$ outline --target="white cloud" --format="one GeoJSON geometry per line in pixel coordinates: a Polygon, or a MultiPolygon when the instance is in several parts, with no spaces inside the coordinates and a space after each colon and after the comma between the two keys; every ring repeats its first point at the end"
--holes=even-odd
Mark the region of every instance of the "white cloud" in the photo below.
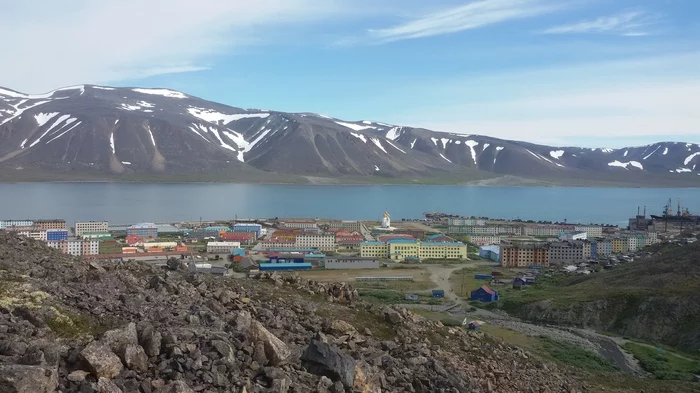
{"type": "Polygon", "coordinates": [[[615,15],[599,17],[593,20],[583,21],[567,25],[555,26],[544,31],[545,34],[569,34],[592,33],[607,33],[620,34],[626,36],[642,36],[650,34],[643,29],[645,29],[658,21],[658,17],[649,14],[643,11],[627,11],[615,15]]]}
{"type": "Polygon", "coordinates": [[[556,10],[559,6],[553,3],[540,0],[480,0],[464,5],[434,12],[408,22],[388,28],[369,30],[370,36],[383,42],[387,42],[446,34],[482,27],[511,20],[529,18],[556,10]]]}
{"type": "Polygon", "coordinates": [[[312,0],[196,0],[66,0],[62,1],[24,0],[16,2],[2,2],[0,17],[0,36],[4,38],[2,46],[3,60],[0,64],[0,85],[28,92],[42,92],[64,85],[87,83],[104,83],[159,74],[186,72],[208,68],[202,62],[214,56],[225,54],[240,46],[256,44],[263,35],[292,24],[315,20],[339,11],[341,0],[329,0],[321,4],[312,0]]]}

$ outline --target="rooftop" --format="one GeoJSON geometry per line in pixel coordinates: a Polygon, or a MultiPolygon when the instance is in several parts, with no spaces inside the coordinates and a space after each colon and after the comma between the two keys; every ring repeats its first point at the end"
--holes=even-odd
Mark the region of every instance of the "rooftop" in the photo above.
{"type": "Polygon", "coordinates": [[[429,241],[421,243],[422,246],[463,246],[466,244],[459,242],[434,242],[429,241]]]}

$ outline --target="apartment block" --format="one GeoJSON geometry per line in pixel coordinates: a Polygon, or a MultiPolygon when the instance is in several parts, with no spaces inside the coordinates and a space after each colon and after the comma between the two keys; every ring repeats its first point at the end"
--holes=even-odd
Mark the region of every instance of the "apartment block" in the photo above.
{"type": "Polygon", "coordinates": [[[60,229],[67,229],[66,221],[62,219],[42,219],[38,220],[34,220],[34,227],[39,230],[60,229]]]}
{"type": "Polygon", "coordinates": [[[468,242],[473,243],[479,246],[495,244],[500,244],[502,240],[502,237],[497,235],[468,235],[466,237],[468,242]]]}
{"type": "Polygon", "coordinates": [[[420,242],[419,247],[419,257],[422,259],[467,259],[467,245],[460,242],[420,242]]]}
{"type": "Polygon", "coordinates": [[[360,244],[360,256],[364,258],[387,258],[388,254],[388,248],[387,243],[376,241],[365,241],[360,244]]]}
{"type": "Polygon", "coordinates": [[[502,245],[501,244],[500,255],[501,267],[518,268],[533,266],[549,266],[549,248],[547,244],[519,243],[502,245]]]}
{"type": "Polygon", "coordinates": [[[360,221],[345,220],[339,221],[334,221],[327,222],[328,228],[337,228],[344,229],[349,231],[360,232],[362,228],[362,225],[360,221]]]}
{"type": "Polygon", "coordinates": [[[448,226],[486,226],[486,220],[478,218],[448,218],[448,226]]]}
{"type": "Polygon", "coordinates": [[[52,241],[48,241],[47,244],[50,247],[55,248],[67,254],[75,256],[84,256],[99,255],[99,241],[93,239],[89,240],[85,239],[86,240],[70,240],[52,241]]]}
{"type": "Polygon", "coordinates": [[[574,231],[575,226],[559,225],[527,225],[524,229],[524,233],[526,236],[547,237],[558,237],[562,231],[574,231]]]}
{"type": "Polygon", "coordinates": [[[337,247],[336,242],[336,238],[335,234],[311,234],[303,233],[297,235],[295,239],[295,247],[300,248],[316,248],[323,251],[334,251],[337,247]]]}
{"type": "Polygon", "coordinates": [[[75,231],[75,236],[83,236],[84,233],[89,232],[108,232],[109,226],[107,221],[89,221],[87,222],[76,222],[74,227],[75,231]]]}
{"type": "Polygon", "coordinates": [[[584,246],[583,242],[570,242],[554,242],[549,244],[549,263],[552,264],[573,263],[584,262],[584,246]]]}
{"type": "Polygon", "coordinates": [[[601,237],[603,234],[603,227],[601,226],[589,225],[576,225],[578,226],[574,226],[574,231],[586,232],[589,238],[601,237]]]}
{"type": "Polygon", "coordinates": [[[207,253],[216,254],[224,254],[224,253],[228,254],[232,253],[233,249],[241,247],[239,242],[226,241],[228,242],[208,242],[206,247],[207,253]]]}
{"type": "Polygon", "coordinates": [[[0,220],[0,229],[6,229],[12,227],[32,227],[35,223],[31,220],[0,220]]]}

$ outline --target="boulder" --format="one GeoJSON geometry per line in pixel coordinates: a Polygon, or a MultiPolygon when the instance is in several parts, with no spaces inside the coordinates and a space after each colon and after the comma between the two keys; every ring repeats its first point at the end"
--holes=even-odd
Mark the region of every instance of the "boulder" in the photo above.
{"type": "Polygon", "coordinates": [[[98,386],[98,393],[123,393],[123,392],[111,379],[103,378],[99,378],[97,386],[98,386]]]}
{"type": "Polygon", "coordinates": [[[0,392],[7,393],[53,393],[56,389],[58,385],[58,369],[41,366],[25,365],[0,365],[0,392]]]}
{"type": "Polygon", "coordinates": [[[222,340],[214,340],[211,344],[221,357],[230,360],[228,361],[233,361],[235,357],[234,356],[234,351],[230,344],[222,340]]]}
{"type": "Polygon", "coordinates": [[[393,324],[397,324],[401,323],[402,319],[403,319],[400,313],[396,310],[388,306],[382,310],[382,312],[385,320],[389,323],[393,324]]]}
{"type": "Polygon", "coordinates": [[[301,357],[304,367],[311,373],[328,377],[335,381],[340,381],[347,388],[352,388],[354,383],[356,362],[352,357],[343,353],[338,347],[313,339],[301,357]]]}
{"type": "Polygon", "coordinates": [[[101,340],[104,343],[115,353],[121,353],[127,345],[138,345],[138,338],[136,326],[133,322],[121,329],[116,329],[105,332],[101,340]]]}
{"type": "Polygon", "coordinates": [[[253,321],[251,325],[251,329],[250,333],[252,341],[256,343],[261,342],[264,346],[265,354],[270,365],[276,366],[284,363],[290,357],[291,351],[286,344],[270,332],[258,321],[253,321]]]}
{"type": "Polygon", "coordinates": [[[118,356],[111,351],[109,347],[101,343],[93,341],[86,347],[80,353],[93,374],[98,378],[104,377],[107,378],[115,378],[122,370],[122,363],[118,356]]]}
{"type": "Polygon", "coordinates": [[[153,326],[149,325],[145,325],[138,333],[138,343],[143,347],[145,351],[148,356],[159,356],[161,349],[162,336],[160,332],[154,330],[153,326]]]}
{"type": "Polygon", "coordinates": [[[350,324],[342,320],[333,320],[330,324],[329,329],[330,333],[338,335],[351,335],[355,333],[356,329],[350,324]]]}
{"type": "Polygon", "coordinates": [[[140,345],[128,344],[119,355],[125,365],[130,369],[134,370],[138,372],[143,372],[147,371],[148,365],[148,358],[144,350],[140,345]]]}

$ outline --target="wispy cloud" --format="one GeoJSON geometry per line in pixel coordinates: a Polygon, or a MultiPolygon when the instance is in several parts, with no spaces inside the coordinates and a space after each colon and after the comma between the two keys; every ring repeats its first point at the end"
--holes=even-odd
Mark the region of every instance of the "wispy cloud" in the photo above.
{"type": "Polygon", "coordinates": [[[271,34],[278,34],[281,30],[338,14],[347,4],[340,0],[327,1],[321,4],[313,0],[200,0],[196,1],[184,0],[67,0],[59,2],[40,0],[24,0],[20,2],[0,1],[0,36],[6,38],[2,44],[3,59],[0,63],[0,84],[29,92],[39,92],[65,85],[84,83],[107,83],[153,75],[188,72],[206,69],[214,57],[232,53],[243,46],[258,45],[271,34]]]}
{"type": "Polygon", "coordinates": [[[542,33],[549,34],[569,34],[592,33],[598,33],[617,34],[625,36],[640,36],[649,35],[647,28],[658,22],[659,18],[657,15],[652,15],[644,11],[636,10],[623,12],[615,15],[599,17],[598,19],[577,22],[572,24],[557,26],[547,29],[542,33]]]}
{"type": "Polygon", "coordinates": [[[552,2],[537,0],[480,0],[464,5],[434,12],[424,16],[393,27],[369,30],[370,36],[383,42],[387,42],[433,36],[453,33],[466,30],[479,28],[511,20],[528,18],[554,11],[562,6],[552,2]]]}

